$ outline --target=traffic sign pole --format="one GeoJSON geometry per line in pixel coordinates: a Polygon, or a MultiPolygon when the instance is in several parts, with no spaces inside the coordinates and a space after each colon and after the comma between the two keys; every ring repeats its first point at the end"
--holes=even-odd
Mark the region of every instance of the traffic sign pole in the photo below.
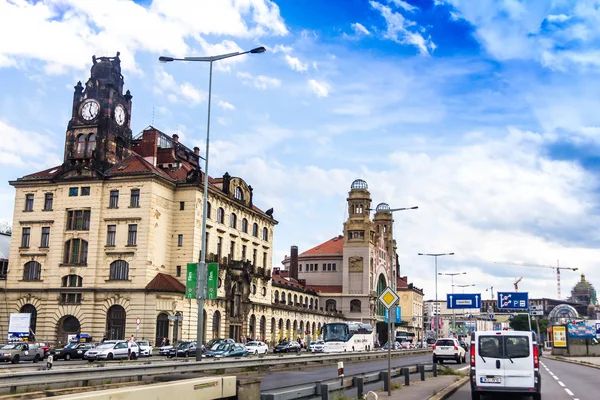
{"type": "Polygon", "coordinates": [[[391,396],[391,349],[392,345],[395,345],[395,338],[392,338],[392,315],[390,315],[394,305],[398,302],[399,299],[397,293],[388,286],[381,294],[378,299],[382,304],[386,307],[388,315],[388,342],[387,340],[388,349],[388,396],[391,396]]]}

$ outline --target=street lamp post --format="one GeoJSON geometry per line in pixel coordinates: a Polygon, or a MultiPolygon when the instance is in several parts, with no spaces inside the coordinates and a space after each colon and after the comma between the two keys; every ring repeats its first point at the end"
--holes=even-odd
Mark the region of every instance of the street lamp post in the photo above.
{"type": "MultiPolygon", "coordinates": [[[[197,329],[197,336],[198,350],[201,347],[203,334],[203,312],[205,295],[206,267],[206,239],[207,211],[208,185],[208,175],[209,150],[210,128],[212,81],[213,62],[250,53],[255,54],[263,53],[267,50],[261,46],[248,51],[231,53],[214,56],[202,57],[192,57],[176,58],[165,56],[158,57],[160,62],[189,61],[207,62],[210,64],[208,102],[208,109],[206,139],[205,160],[205,165],[203,185],[203,206],[201,238],[201,248],[199,260],[197,267],[197,279],[196,294],[198,306],[197,329]]],[[[202,361],[202,351],[196,351],[196,361],[202,361]]]]}
{"type": "Polygon", "coordinates": [[[418,253],[418,255],[425,256],[430,256],[435,258],[435,304],[434,306],[436,318],[435,325],[435,337],[437,340],[438,336],[439,315],[438,302],[437,278],[438,274],[437,259],[440,256],[450,255],[454,255],[455,253],[452,252],[448,253],[418,253]]]}
{"type": "Polygon", "coordinates": [[[456,284],[458,285],[454,285],[454,286],[462,288],[463,292],[464,295],[465,286],[466,287],[473,287],[477,285],[473,284],[456,284]]]}
{"type": "MultiPolygon", "coordinates": [[[[454,285],[453,281],[454,277],[458,275],[463,275],[467,273],[465,272],[458,272],[456,273],[441,273],[437,274],[440,275],[451,276],[452,294],[453,296],[454,294],[454,285]]],[[[455,310],[453,306],[452,311],[452,330],[454,336],[456,328],[455,323],[455,310]]]]}

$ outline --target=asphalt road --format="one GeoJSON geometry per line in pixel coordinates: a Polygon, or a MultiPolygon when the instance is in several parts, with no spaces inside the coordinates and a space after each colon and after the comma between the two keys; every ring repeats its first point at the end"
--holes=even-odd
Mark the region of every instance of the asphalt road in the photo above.
{"type": "MultiPolygon", "coordinates": [[[[598,391],[599,387],[600,370],[594,368],[542,358],[541,360],[542,382],[542,400],[597,400],[599,397],[598,391]]],[[[448,399],[455,400],[470,400],[470,385],[466,384],[448,399]]],[[[505,395],[493,396],[482,397],[482,399],[490,399],[499,400],[509,398],[505,395]]],[[[528,397],[511,396],[510,399],[515,400],[528,399],[528,397]]]]}
{"type": "MultiPolygon", "coordinates": [[[[261,391],[276,389],[282,387],[292,386],[332,379],[338,377],[337,365],[333,364],[328,366],[318,367],[309,367],[299,366],[299,370],[274,372],[264,376],[261,386],[261,391]]],[[[373,361],[367,361],[349,364],[345,362],[344,369],[345,376],[369,372],[387,370],[387,359],[373,361]]],[[[417,364],[431,364],[432,360],[431,353],[425,355],[421,355],[392,358],[392,367],[409,366],[413,366],[417,364]]],[[[468,364],[456,364],[447,362],[443,365],[457,369],[463,368],[468,364]]]]}

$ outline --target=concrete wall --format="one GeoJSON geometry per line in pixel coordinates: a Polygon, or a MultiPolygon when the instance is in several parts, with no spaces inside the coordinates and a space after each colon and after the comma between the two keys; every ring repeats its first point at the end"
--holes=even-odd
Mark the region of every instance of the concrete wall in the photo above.
{"type": "Polygon", "coordinates": [[[584,340],[578,340],[576,341],[569,341],[567,349],[555,348],[552,349],[552,354],[560,356],[600,356],[600,345],[593,345],[590,343],[586,344],[584,340]]]}

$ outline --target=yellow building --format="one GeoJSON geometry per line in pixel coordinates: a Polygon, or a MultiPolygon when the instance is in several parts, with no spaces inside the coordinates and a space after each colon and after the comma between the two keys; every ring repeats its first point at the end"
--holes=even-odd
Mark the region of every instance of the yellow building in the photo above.
{"type": "MultiPolygon", "coordinates": [[[[197,306],[195,299],[185,299],[186,264],[197,261],[200,256],[203,178],[198,147],[191,150],[179,142],[177,135],[170,137],[150,126],[134,138],[130,128],[132,97],[129,91],[124,94],[119,55],[114,57],[94,57],[90,78],[84,86],[79,82],[75,87],[71,119],[67,126],[63,164],[10,182],[16,189],[12,240],[0,322],[6,333],[10,313],[25,312],[32,314],[30,328],[40,340],[66,343],[69,334],[88,333],[98,340],[103,337],[121,339],[133,335],[160,342],[162,338],[196,340],[197,306]]],[[[296,305],[273,304],[271,266],[274,227],[277,223],[270,210],[264,212],[253,204],[253,189],[242,179],[225,173],[222,178],[209,178],[207,240],[207,261],[219,262],[218,298],[205,301],[203,341],[216,337],[275,339],[281,336],[296,337],[294,326],[311,327],[302,332],[314,332],[313,327],[339,318],[329,313],[296,305]]],[[[316,293],[299,287],[290,287],[292,293],[316,298],[316,293]]]]}
{"type": "Polygon", "coordinates": [[[397,279],[397,293],[399,297],[399,304],[401,308],[401,318],[404,323],[406,323],[406,326],[397,329],[397,332],[406,332],[408,340],[415,342],[419,341],[423,339],[423,331],[424,293],[422,289],[415,287],[412,283],[408,283],[406,275],[397,279]]]}

